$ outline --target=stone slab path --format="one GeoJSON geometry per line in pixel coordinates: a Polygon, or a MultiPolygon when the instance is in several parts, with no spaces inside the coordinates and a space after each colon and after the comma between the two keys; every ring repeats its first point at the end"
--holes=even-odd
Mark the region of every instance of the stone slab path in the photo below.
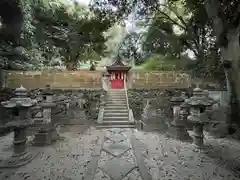
{"type": "Polygon", "coordinates": [[[142,157],[138,143],[133,134],[131,129],[112,128],[104,130],[105,135],[102,139],[102,143],[101,148],[97,149],[97,151],[94,157],[88,167],[90,173],[87,174],[84,179],[89,180],[103,180],[101,179],[110,180],[128,180],[132,179],[139,180],[151,180],[152,178],[147,167],[142,157]]]}
{"type": "MultiPolygon", "coordinates": [[[[4,169],[0,169],[0,179],[3,180],[209,180],[236,180],[240,179],[239,167],[240,153],[240,143],[227,139],[216,139],[207,137],[206,144],[211,146],[210,150],[204,151],[196,151],[193,145],[168,138],[162,134],[150,132],[141,132],[134,129],[123,128],[97,129],[92,127],[84,131],[82,127],[78,126],[71,126],[60,134],[64,139],[51,146],[47,146],[42,148],[38,148],[39,154],[32,162],[19,168],[8,171],[4,169]],[[224,155],[228,157],[223,160],[224,155]]],[[[11,149],[12,134],[11,134],[0,139],[0,159],[10,155],[11,149]]]]}

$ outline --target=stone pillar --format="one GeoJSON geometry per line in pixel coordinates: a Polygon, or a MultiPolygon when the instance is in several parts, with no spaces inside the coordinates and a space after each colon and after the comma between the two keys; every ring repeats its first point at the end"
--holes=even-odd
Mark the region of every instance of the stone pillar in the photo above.
{"type": "Polygon", "coordinates": [[[189,135],[185,126],[184,116],[183,116],[185,112],[182,110],[180,105],[184,102],[184,99],[181,97],[172,97],[172,99],[170,100],[173,105],[173,120],[170,124],[169,131],[169,136],[170,136],[183,141],[190,141],[191,139],[191,137],[189,135]]]}
{"type": "Polygon", "coordinates": [[[36,103],[37,102],[28,97],[28,93],[26,89],[25,88],[21,86],[21,87],[16,89],[14,94],[16,95],[8,101],[2,103],[2,105],[6,108],[12,109],[14,112],[14,116],[13,120],[6,124],[6,128],[12,128],[14,132],[13,149],[13,153],[11,158],[4,161],[0,163],[0,167],[6,168],[11,167],[18,167],[26,164],[32,160],[36,155],[36,153],[31,153],[27,151],[27,146],[26,141],[27,143],[26,129],[32,125],[33,125],[33,121],[31,119],[29,111],[31,107],[35,105],[36,103]]]}
{"type": "Polygon", "coordinates": [[[51,143],[59,138],[55,125],[52,122],[52,108],[56,106],[55,102],[54,104],[53,101],[53,94],[49,84],[47,85],[45,90],[42,92],[43,100],[42,104],[40,105],[43,109],[43,113],[42,126],[37,133],[36,135],[35,133],[34,144],[36,146],[41,146],[48,145],[53,144],[51,143]]]}
{"type": "Polygon", "coordinates": [[[193,123],[193,141],[195,145],[197,148],[201,148],[203,145],[203,138],[204,140],[203,129],[204,125],[207,121],[208,120],[205,113],[206,108],[210,106],[214,103],[214,101],[208,97],[206,91],[205,92],[201,89],[199,88],[195,88],[193,91],[193,97],[190,98],[186,100],[186,102],[190,107],[190,114],[187,119],[193,123]]]}

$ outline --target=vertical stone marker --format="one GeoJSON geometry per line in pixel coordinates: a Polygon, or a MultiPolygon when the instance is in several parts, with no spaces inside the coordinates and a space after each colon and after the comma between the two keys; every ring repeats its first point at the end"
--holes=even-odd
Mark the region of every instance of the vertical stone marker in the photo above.
{"type": "Polygon", "coordinates": [[[29,112],[30,108],[36,104],[37,102],[28,97],[28,93],[26,89],[25,88],[21,86],[21,87],[16,89],[14,93],[14,97],[9,100],[11,101],[2,102],[2,105],[6,108],[11,109],[13,110],[14,118],[13,120],[6,124],[6,128],[12,128],[14,132],[13,148],[14,150],[12,155],[11,158],[1,162],[0,166],[1,168],[18,167],[26,164],[30,162],[36,155],[27,151],[27,147],[26,142],[27,142],[26,129],[32,125],[33,125],[33,121],[30,117],[30,113],[29,112]]]}
{"type": "Polygon", "coordinates": [[[55,140],[57,139],[58,135],[57,131],[55,127],[52,123],[51,117],[52,115],[52,107],[53,109],[56,105],[57,104],[53,103],[53,93],[50,87],[50,85],[47,85],[45,90],[44,90],[42,94],[43,98],[43,101],[41,105],[40,105],[43,109],[43,113],[42,126],[39,130],[34,139],[34,145],[38,146],[49,145],[55,140]]]}

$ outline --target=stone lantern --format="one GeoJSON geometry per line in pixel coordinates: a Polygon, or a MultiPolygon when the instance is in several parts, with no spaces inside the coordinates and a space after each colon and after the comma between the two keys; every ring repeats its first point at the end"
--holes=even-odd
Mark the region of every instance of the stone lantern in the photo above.
{"type": "MultiPolygon", "coordinates": [[[[181,104],[185,103],[184,102],[184,98],[181,96],[179,97],[172,97],[170,101],[172,103],[173,107],[173,120],[170,124],[169,133],[167,133],[171,136],[180,140],[185,140],[183,141],[190,140],[191,140],[191,137],[189,135],[185,126],[185,122],[183,118],[180,113],[181,113],[181,104]]],[[[183,116],[183,111],[182,114],[183,116]]]]}
{"type": "Polygon", "coordinates": [[[53,123],[52,122],[52,108],[56,107],[56,103],[53,102],[53,93],[49,85],[48,85],[45,87],[47,88],[42,91],[43,101],[40,105],[41,106],[43,110],[42,125],[37,134],[35,134],[34,143],[34,145],[40,146],[45,145],[50,145],[58,136],[58,135],[55,128],[53,123]]]}
{"type": "Polygon", "coordinates": [[[27,150],[27,146],[26,141],[27,143],[26,129],[32,125],[33,125],[33,120],[31,119],[30,112],[30,108],[34,106],[37,102],[36,100],[32,100],[29,96],[28,98],[28,93],[26,89],[22,86],[21,87],[16,89],[14,92],[14,97],[9,100],[11,101],[2,102],[3,107],[8,109],[12,109],[14,117],[12,121],[11,121],[5,125],[5,128],[9,128],[13,129],[14,134],[13,147],[13,153],[10,159],[4,160],[6,161],[1,162],[0,167],[6,168],[11,167],[18,167],[26,164],[30,162],[36,155],[26,151],[27,150]]]}
{"type": "Polygon", "coordinates": [[[201,147],[203,144],[204,135],[203,134],[203,127],[206,122],[207,124],[207,120],[208,120],[205,115],[205,109],[213,105],[213,100],[209,98],[203,90],[199,88],[195,88],[193,91],[193,96],[190,98],[186,100],[186,102],[190,107],[190,114],[187,119],[193,123],[193,140],[196,147],[201,147]]]}

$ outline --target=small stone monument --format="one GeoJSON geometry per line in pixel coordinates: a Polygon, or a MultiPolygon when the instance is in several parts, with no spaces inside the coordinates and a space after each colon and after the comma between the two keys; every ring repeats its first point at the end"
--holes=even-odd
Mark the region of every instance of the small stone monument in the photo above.
{"type": "Polygon", "coordinates": [[[77,105],[78,108],[83,109],[84,108],[84,104],[87,102],[84,100],[84,96],[81,92],[78,96],[77,105]]]}
{"type": "Polygon", "coordinates": [[[184,101],[183,97],[181,96],[179,97],[172,97],[170,101],[172,103],[173,107],[173,120],[170,124],[168,135],[177,139],[184,141],[190,141],[191,139],[191,137],[189,135],[185,126],[185,122],[183,118],[183,116],[182,117],[180,116],[183,115],[183,111],[181,113],[181,106],[180,106],[184,101]]]}
{"type": "Polygon", "coordinates": [[[51,89],[49,85],[47,85],[45,90],[43,90],[42,94],[43,98],[43,102],[39,105],[43,108],[42,126],[39,130],[37,134],[35,134],[34,143],[34,145],[39,146],[48,145],[52,144],[53,141],[57,140],[59,136],[56,130],[56,128],[54,124],[52,122],[52,108],[56,107],[56,105],[57,104],[53,103],[53,94],[51,89]]]}
{"type": "Polygon", "coordinates": [[[190,107],[190,114],[187,119],[193,123],[193,140],[195,145],[199,148],[203,146],[203,141],[204,137],[203,132],[203,127],[206,122],[207,124],[207,120],[205,112],[206,108],[213,105],[214,101],[207,96],[205,91],[204,93],[203,90],[198,87],[193,90],[193,96],[190,98],[186,100],[186,102],[190,107]]]}
{"type": "Polygon", "coordinates": [[[161,119],[157,112],[157,110],[153,105],[153,100],[149,99],[147,99],[147,102],[145,107],[143,111],[142,117],[142,121],[140,121],[140,129],[145,130],[154,130],[161,131],[166,129],[166,124],[164,124],[165,122],[161,119]]]}
{"type": "Polygon", "coordinates": [[[11,101],[2,102],[2,105],[6,108],[11,109],[13,112],[13,120],[6,124],[5,127],[13,129],[14,134],[13,147],[13,153],[10,159],[8,159],[0,163],[0,167],[3,168],[14,167],[18,167],[26,164],[30,162],[36,155],[36,153],[31,153],[27,151],[27,146],[26,141],[27,143],[26,129],[32,125],[33,125],[33,121],[30,116],[30,111],[29,113],[30,108],[34,106],[37,102],[28,97],[28,93],[26,89],[22,86],[21,87],[16,89],[14,93],[14,97],[9,100],[11,101]]]}

